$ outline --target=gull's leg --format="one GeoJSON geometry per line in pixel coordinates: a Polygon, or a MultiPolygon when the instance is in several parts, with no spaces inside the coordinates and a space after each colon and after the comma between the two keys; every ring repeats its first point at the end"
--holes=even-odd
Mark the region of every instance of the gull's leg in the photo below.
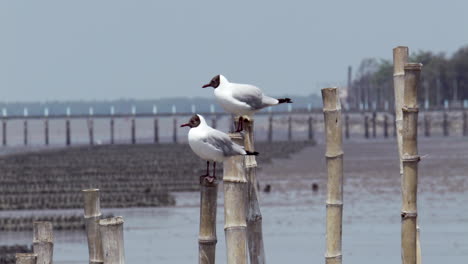
{"type": "Polygon", "coordinates": [[[243,118],[244,117],[240,116],[238,122],[237,130],[234,132],[241,132],[243,129],[243,118]]]}
{"type": "Polygon", "coordinates": [[[200,182],[201,184],[203,180],[207,177],[209,177],[209,161],[207,161],[207,167],[206,174],[200,176],[200,182]]]}
{"type": "Polygon", "coordinates": [[[207,176],[206,178],[209,183],[213,183],[216,178],[216,162],[213,162],[213,176],[207,176]]]}

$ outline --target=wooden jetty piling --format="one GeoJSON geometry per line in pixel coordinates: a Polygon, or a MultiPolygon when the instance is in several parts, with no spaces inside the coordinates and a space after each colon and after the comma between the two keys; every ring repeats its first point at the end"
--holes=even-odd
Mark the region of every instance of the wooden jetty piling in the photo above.
{"type": "MultiPolygon", "coordinates": [[[[224,210],[225,224],[224,228],[225,232],[227,259],[227,264],[247,264],[247,244],[246,201],[247,181],[244,166],[244,157],[239,155],[228,158],[224,163],[224,173],[223,177],[224,193],[224,210]]],[[[232,140],[238,144],[242,145],[243,141],[242,135],[239,133],[232,133],[230,136],[232,140]]]]}
{"type": "Polygon", "coordinates": [[[401,234],[402,260],[403,264],[416,264],[418,259],[417,254],[417,198],[418,172],[418,163],[421,157],[418,155],[417,140],[418,107],[417,98],[420,78],[420,74],[422,65],[418,63],[407,63],[404,67],[405,73],[404,94],[402,111],[403,115],[402,132],[402,156],[401,158],[403,166],[402,191],[402,210],[401,214],[402,224],[401,234]]]}
{"type": "Polygon", "coordinates": [[[104,264],[124,264],[125,262],[123,231],[124,219],[120,216],[115,217],[104,219],[99,220],[99,229],[101,237],[102,245],[102,249],[104,264]]]}
{"type": "Polygon", "coordinates": [[[342,224],[343,202],[343,161],[342,138],[342,126],[341,107],[337,88],[323,88],[322,92],[326,142],[326,151],[325,155],[326,159],[328,179],[327,183],[326,220],[326,245],[325,264],[338,264],[342,263],[342,224]]]}
{"type": "MultiPolygon", "coordinates": [[[[259,205],[256,172],[257,164],[255,156],[245,156],[245,166],[247,181],[247,216],[246,220],[247,226],[247,236],[249,256],[250,264],[265,264],[265,257],[262,226],[262,216],[259,205]]],[[[244,140],[244,146],[246,150],[253,152],[255,151],[254,144],[254,121],[244,118],[244,123],[243,125],[245,133],[244,140]]]]}
{"type": "Polygon", "coordinates": [[[18,264],[36,264],[37,262],[37,254],[31,253],[16,253],[15,258],[15,263],[18,264]]]}
{"type": "Polygon", "coordinates": [[[50,222],[33,222],[33,251],[37,256],[37,264],[53,264],[53,249],[54,243],[52,223],[50,222]]]}
{"type": "Polygon", "coordinates": [[[100,194],[99,189],[86,189],[82,191],[84,198],[84,218],[88,244],[89,258],[89,264],[96,264],[103,263],[103,254],[101,236],[99,229],[99,220],[101,219],[100,198],[99,199],[100,194]]]}
{"type": "Polygon", "coordinates": [[[199,245],[199,264],[215,264],[215,256],[217,240],[216,229],[217,200],[217,195],[218,185],[216,179],[211,183],[203,179],[200,183],[200,218],[199,237],[198,241],[199,245]]]}

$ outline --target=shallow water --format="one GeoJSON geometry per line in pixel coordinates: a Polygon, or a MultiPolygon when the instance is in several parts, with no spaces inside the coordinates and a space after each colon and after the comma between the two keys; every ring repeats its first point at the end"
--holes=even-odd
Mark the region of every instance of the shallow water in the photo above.
{"type": "MultiPolygon", "coordinates": [[[[367,140],[362,142],[346,142],[344,146],[345,154],[344,214],[343,221],[343,261],[351,263],[400,263],[400,183],[395,141],[367,140]]],[[[271,165],[266,165],[257,173],[262,187],[270,183],[273,192],[260,194],[266,256],[268,263],[319,263],[324,261],[325,245],[325,213],[326,177],[323,145],[306,149],[287,160],[277,160],[271,165]],[[311,192],[311,183],[319,184],[318,192],[311,192]]],[[[445,138],[435,138],[420,141],[420,154],[427,155],[420,163],[419,194],[418,200],[423,260],[425,264],[438,264],[443,262],[462,263],[468,258],[468,211],[465,206],[468,202],[468,176],[466,162],[468,158],[468,140],[445,138]]],[[[162,208],[105,209],[104,212],[123,216],[125,220],[125,255],[128,263],[197,263],[198,245],[199,194],[195,192],[175,193],[178,206],[162,208]]],[[[55,231],[56,238],[54,256],[56,263],[85,263],[88,257],[86,239],[83,232],[55,231]]],[[[217,263],[226,263],[223,224],[222,192],[220,188],[217,224],[218,242],[217,247],[217,263]]],[[[4,233],[0,233],[0,244],[30,243],[32,238],[31,232],[4,233]]],[[[1,216],[18,213],[3,211],[1,216]]],[[[66,210],[81,214],[81,210],[66,210]]],[[[30,210],[20,214],[32,214],[30,210]]],[[[63,211],[51,211],[58,214],[63,211]]]]}

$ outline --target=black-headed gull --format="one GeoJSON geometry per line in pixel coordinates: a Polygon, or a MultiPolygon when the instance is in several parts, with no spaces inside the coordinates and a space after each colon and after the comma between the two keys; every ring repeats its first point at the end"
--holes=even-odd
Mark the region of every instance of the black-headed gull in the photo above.
{"type": "Polygon", "coordinates": [[[292,103],[291,98],[283,98],[277,99],[264,95],[262,91],[258,87],[247,84],[230,83],[223,75],[218,75],[213,77],[209,84],[204,84],[202,88],[213,87],[214,89],[214,94],[217,101],[223,108],[226,111],[236,115],[240,115],[238,126],[236,132],[240,132],[243,128],[242,116],[245,115],[250,117],[256,112],[264,108],[284,103],[292,103]]]}
{"type": "Polygon", "coordinates": [[[216,178],[215,172],[216,168],[216,162],[221,162],[232,156],[241,155],[258,155],[258,152],[253,152],[247,151],[241,146],[233,142],[227,134],[218,130],[214,129],[207,124],[203,116],[197,114],[192,116],[188,123],[180,125],[183,127],[187,126],[191,128],[188,134],[188,141],[193,152],[203,159],[207,161],[207,169],[206,174],[201,176],[206,178],[210,183],[216,178]],[[209,176],[209,162],[213,161],[213,176],[209,176]]]}

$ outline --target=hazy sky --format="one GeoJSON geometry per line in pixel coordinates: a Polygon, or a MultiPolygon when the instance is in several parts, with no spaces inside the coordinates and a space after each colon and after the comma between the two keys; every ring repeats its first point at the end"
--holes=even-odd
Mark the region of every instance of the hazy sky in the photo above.
{"type": "Polygon", "coordinates": [[[73,1],[55,0],[26,1],[16,0],[0,0],[0,101],[16,101],[82,99],[153,98],[180,96],[212,96],[212,90],[199,88],[220,72],[233,82],[256,84],[271,95],[317,93],[322,86],[345,84],[347,65],[357,66],[363,57],[391,58],[392,48],[398,45],[408,45],[413,52],[420,49],[451,53],[468,42],[468,1],[374,1],[310,1],[206,1],[80,0],[73,1]]]}

